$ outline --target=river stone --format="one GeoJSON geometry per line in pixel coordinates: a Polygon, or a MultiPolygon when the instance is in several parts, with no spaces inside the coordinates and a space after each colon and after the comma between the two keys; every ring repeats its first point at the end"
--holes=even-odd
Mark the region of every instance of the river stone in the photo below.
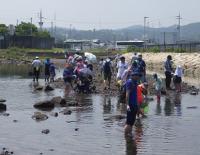
{"type": "Polygon", "coordinates": [[[61,113],[65,115],[71,115],[72,111],[67,109],[64,109],[64,110],[59,113],[61,113]]]}
{"type": "Polygon", "coordinates": [[[6,111],[7,107],[6,104],[0,103],[0,111],[6,111]]]}
{"type": "Polygon", "coordinates": [[[0,102],[6,102],[6,100],[4,99],[0,99],[0,102]]]}
{"type": "Polygon", "coordinates": [[[36,85],[35,90],[43,90],[43,86],[37,86],[36,85]]]}
{"type": "Polygon", "coordinates": [[[42,121],[48,119],[48,116],[47,115],[40,112],[35,112],[33,116],[32,115],[32,119],[39,121],[42,121]]]}
{"type": "Polygon", "coordinates": [[[47,91],[51,91],[55,89],[49,85],[47,85],[44,90],[47,91]]]}
{"type": "Polygon", "coordinates": [[[197,95],[199,93],[197,91],[194,91],[190,92],[190,95],[197,95]]]}
{"type": "Polygon", "coordinates": [[[51,102],[56,106],[65,106],[66,104],[65,98],[64,100],[61,96],[58,96],[53,98],[52,97],[51,102]]]}
{"type": "Polygon", "coordinates": [[[51,101],[47,100],[45,101],[41,101],[37,103],[34,104],[34,107],[40,109],[53,109],[54,107],[54,103],[51,101]]]}
{"type": "Polygon", "coordinates": [[[51,131],[49,129],[45,129],[41,131],[43,134],[47,134],[51,131]]]}

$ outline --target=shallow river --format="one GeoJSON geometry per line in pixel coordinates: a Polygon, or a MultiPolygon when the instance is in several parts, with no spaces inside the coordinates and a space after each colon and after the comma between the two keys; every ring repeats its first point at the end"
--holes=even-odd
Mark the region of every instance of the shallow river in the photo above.
{"type": "MultiPolygon", "coordinates": [[[[134,127],[134,137],[126,139],[123,130],[125,119],[120,119],[116,116],[121,115],[125,116],[125,105],[118,103],[117,97],[104,96],[100,95],[89,95],[81,96],[79,95],[71,100],[78,100],[84,106],[71,108],[73,114],[69,115],[64,115],[60,113],[64,108],[56,108],[52,111],[59,113],[58,117],[54,117],[49,114],[52,112],[44,112],[49,116],[48,120],[37,122],[30,117],[38,110],[33,108],[33,104],[38,101],[52,98],[54,96],[65,96],[64,90],[55,90],[49,93],[43,92],[37,92],[33,91],[32,80],[26,76],[28,69],[24,66],[16,72],[15,66],[10,67],[0,66],[0,98],[6,99],[7,111],[10,115],[6,116],[0,115],[0,150],[4,147],[8,148],[13,151],[17,155],[38,155],[42,153],[45,155],[64,155],[68,154],[77,155],[77,154],[84,155],[111,155],[132,155],[136,154],[140,155],[189,155],[198,155],[200,151],[200,132],[200,113],[199,111],[200,97],[198,96],[171,94],[166,97],[162,96],[161,104],[157,106],[156,101],[149,102],[149,110],[146,118],[137,121],[137,127],[134,127]],[[44,134],[40,132],[44,129],[50,129],[50,134],[44,134]],[[17,119],[17,122],[12,121],[17,119]]],[[[40,79],[40,84],[44,85],[44,80],[40,79]]],[[[62,73],[58,72],[58,76],[62,73]]],[[[70,99],[70,96],[65,97],[70,99]]]]}

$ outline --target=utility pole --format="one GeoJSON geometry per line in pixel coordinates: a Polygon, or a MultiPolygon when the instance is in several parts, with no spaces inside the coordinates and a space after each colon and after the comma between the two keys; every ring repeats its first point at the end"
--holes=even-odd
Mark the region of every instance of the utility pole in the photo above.
{"type": "Polygon", "coordinates": [[[143,33],[144,37],[143,35],[144,44],[144,48],[146,48],[146,38],[147,40],[146,35],[146,19],[150,18],[145,16],[144,19],[144,35],[143,33]]]}
{"type": "Polygon", "coordinates": [[[182,40],[181,39],[181,22],[182,16],[181,18],[180,12],[178,16],[176,16],[176,18],[178,21],[177,32],[178,30],[178,41],[182,40]]]}
{"type": "Polygon", "coordinates": [[[72,39],[72,24],[70,24],[70,28],[69,39],[72,39]]]}
{"type": "Polygon", "coordinates": [[[18,18],[17,20],[17,24],[16,24],[18,27],[19,22],[18,18]]]}
{"type": "Polygon", "coordinates": [[[54,36],[53,31],[53,22],[51,22],[51,36],[54,36]]]}
{"type": "Polygon", "coordinates": [[[32,37],[32,17],[30,18],[31,24],[31,32],[30,33],[32,37]]]}
{"type": "Polygon", "coordinates": [[[164,32],[164,39],[163,37],[164,45],[164,52],[166,48],[166,32],[164,32]]]}
{"type": "Polygon", "coordinates": [[[57,20],[56,17],[56,13],[54,13],[54,26],[55,24],[54,29],[54,33],[55,43],[57,43],[57,33],[56,20],[57,20]]]}
{"type": "Polygon", "coordinates": [[[43,24],[43,20],[42,22],[43,17],[42,14],[42,10],[40,10],[39,17],[39,21],[40,31],[42,30],[43,24]]]}

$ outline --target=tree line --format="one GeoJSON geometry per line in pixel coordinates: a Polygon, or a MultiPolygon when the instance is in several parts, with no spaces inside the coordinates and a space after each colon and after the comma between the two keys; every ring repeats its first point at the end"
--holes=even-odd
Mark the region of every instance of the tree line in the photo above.
{"type": "MultiPolygon", "coordinates": [[[[31,23],[21,22],[19,25],[15,26],[15,30],[14,35],[19,36],[32,36],[44,38],[49,38],[51,37],[50,33],[46,30],[41,30],[36,27],[37,26],[31,23]]],[[[4,24],[0,24],[0,35],[5,35],[3,36],[9,35],[9,27],[4,24]]]]}

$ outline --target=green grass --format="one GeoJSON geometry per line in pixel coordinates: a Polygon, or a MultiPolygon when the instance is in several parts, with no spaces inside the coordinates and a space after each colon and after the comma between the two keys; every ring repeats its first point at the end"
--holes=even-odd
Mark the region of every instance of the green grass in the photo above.
{"type": "Polygon", "coordinates": [[[11,47],[13,48],[4,49],[0,49],[0,58],[3,59],[9,59],[24,60],[29,60],[34,58],[30,56],[26,56],[29,54],[27,53],[34,52],[48,52],[46,53],[51,52],[63,52],[64,50],[59,48],[49,49],[33,49],[23,48],[11,47]]]}

